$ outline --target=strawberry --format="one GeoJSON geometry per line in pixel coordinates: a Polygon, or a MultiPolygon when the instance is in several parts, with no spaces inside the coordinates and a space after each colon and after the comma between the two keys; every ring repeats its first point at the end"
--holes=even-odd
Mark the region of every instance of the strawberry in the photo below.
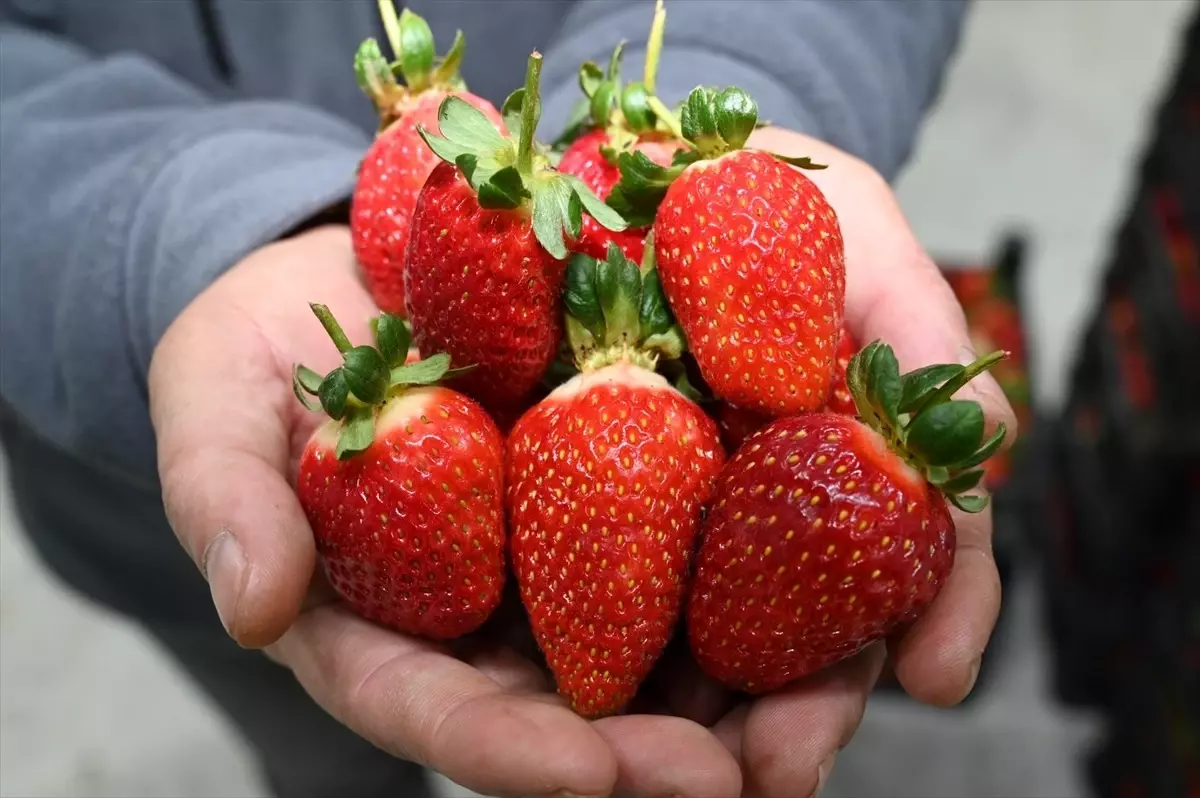
{"type": "Polygon", "coordinates": [[[388,313],[404,314],[403,268],[409,239],[410,221],[420,191],[438,160],[419,138],[418,125],[437,131],[437,112],[442,100],[452,94],[474,105],[498,125],[502,120],[491,103],[466,91],[458,74],[466,42],[459,31],[449,52],[435,68],[433,36],[425,20],[406,9],[397,18],[391,0],[381,3],[387,34],[399,62],[388,63],[374,38],[364,42],[356,55],[355,68],[360,88],[372,99],[380,114],[380,130],[361,163],[350,207],[350,225],[353,249],[368,289],[377,305],[388,313]],[[395,78],[396,71],[405,78],[402,86],[395,78]]]}
{"type": "Polygon", "coordinates": [[[818,188],[792,165],[813,168],[811,161],[742,148],[757,123],[757,109],[750,97],[735,87],[716,92],[702,87],[693,90],[682,110],[682,135],[695,149],[676,159],[680,163],[665,169],[638,152],[619,155],[622,178],[608,199],[635,226],[654,213],[655,247],[663,288],[707,382],[717,395],[736,405],[775,417],[814,410],[824,403],[830,387],[845,295],[844,247],[836,215],[818,188]]]}
{"type": "Polygon", "coordinates": [[[849,363],[858,349],[857,343],[847,327],[843,325],[839,337],[836,353],[830,391],[825,402],[825,409],[830,412],[839,413],[853,416],[857,414],[857,409],[847,383],[846,376],[849,363]]]}
{"type": "Polygon", "coordinates": [[[562,334],[559,300],[565,272],[566,238],[579,236],[583,210],[614,231],[624,229],[626,223],[575,177],[555,172],[533,138],[540,111],[538,88],[542,59],[536,52],[530,59],[525,89],[516,91],[504,105],[505,121],[518,138],[504,135],[477,109],[457,97],[446,97],[439,110],[440,135],[418,128],[430,148],[444,161],[435,168],[421,193],[414,212],[405,275],[406,305],[417,345],[424,352],[448,352],[456,363],[475,366],[457,385],[494,413],[508,413],[534,390],[557,353],[562,334]]]}
{"type": "Polygon", "coordinates": [[[444,354],[409,363],[409,333],[400,318],[384,313],[376,323],[376,346],[353,346],[326,307],[315,304],[312,308],[343,355],[343,364],[323,377],[300,365],[294,370],[295,395],[311,410],[323,409],[331,418],[313,433],[301,456],[296,491],[309,521],[328,580],[345,601],[363,616],[399,631],[435,639],[452,639],[477,629],[499,604],[505,579],[503,496],[503,442],[498,430],[481,407],[463,395],[435,383],[447,374],[450,358],[444,354]]]}
{"type": "Polygon", "coordinates": [[[696,660],[709,675],[731,687],[752,693],[769,691],[828,666],[916,619],[934,598],[950,573],[955,551],[955,529],[946,501],[969,513],[983,510],[987,498],[963,493],[976,488],[983,473],[977,466],[998,450],[1006,433],[1002,426],[984,442],[984,415],[977,402],[949,400],[954,391],[1004,356],[999,352],[968,365],[935,365],[900,376],[891,348],[877,341],[856,354],[849,367],[849,381],[861,420],[824,411],[777,420],[750,437],[723,470],[702,535],[688,610],[689,641],[696,660]]]}
{"type": "Polygon", "coordinates": [[[653,370],[659,357],[677,357],[684,342],[667,309],[653,268],[644,275],[612,244],[605,262],[580,254],[571,260],[566,296],[567,328],[580,372],[519,419],[509,436],[506,473],[513,570],[537,640],[556,679],[558,690],[580,716],[598,717],[618,712],[630,701],[666,646],[681,611],[691,555],[704,506],[724,458],[713,421],[653,370]]]}
{"type": "MultiPolygon", "coordinates": [[[[577,176],[599,197],[606,200],[621,177],[616,160],[620,152],[640,152],[659,165],[670,166],[676,152],[686,146],[680,137],[679,124],[674,114],[653,94],[666,17],[662,0],[657,1],[647,47],[643,80],[621,86],[620,67],[623,43],[614,48],[606,74],[593,62],[583,63],[579,74],[580,85],[586,97],[581,106],[582,116],[574,126],[577,131],[589,127],[565,149],[557,166],[560,171],[577,176]]],[[[628,259],[640,264],[643,259],[644,241],[649,229],[645,226],[614,232],[606,229],[589,218],[584,218],[581,235],[571,248],[597,259],[606,259],[609,242],[616,243],[628,259]]]]}

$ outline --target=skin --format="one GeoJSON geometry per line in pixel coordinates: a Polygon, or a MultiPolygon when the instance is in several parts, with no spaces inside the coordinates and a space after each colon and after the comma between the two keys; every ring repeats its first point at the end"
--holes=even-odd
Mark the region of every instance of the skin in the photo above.
{"type": "MultiPolygon", "coordinates": [[[[429,765],[474,790],[497,795],[600,795],[780,798],[816,793],[861,720],[869,693],[884,667],[891,667],[911,696],[932,705],[951,706],[969,694],[998,613],[1001,589],[991,548],[991,514],[957,515],[958,551],[954,572],[929,612],[906,632],[820,674],[749,703],[737,704],[677,652],[664,658],[663,674],[651,678],[636,713],[588,723],[567,710],[542,672],[508,648],[484,644],[468,656],[376,627],[331,602],[327,587],[314,581],[315,549],[292,486],[298,455],[320,417],[303,410],[291,394],[290,367],[299,360],[320,371],[337,365],[337,354],[306,306],[311,300],[327,303],[355,341],[369,341],[366,320],[375,312],[356,275],[347,229],[330,226],[263,248],[226,273],[182,312],[156,349],[150,373],[150,395],[166,509],[180,542],[207,576],[219,615],[232,638],[245,647],[259,648],[288,668],[316,701],[340,721],[388,752],[429,765]]],[[[751,142],[765,149],[811,157],[831,168],[810,173],[839,214],[847,247],[849,326],[860,342],[882,337],[892,345],[904,371],[934,362],[968,362],[973,356],[963,317],[953,294],[913,235],[885,181],[865,164],[822,143],[784,130],[764,128],[751,142]]],[[[980,400],[991,423],[1003,420],[1015,434],[1014,416],[996,383],[985,375],[964,388],[962,397],[980,400]]]]}

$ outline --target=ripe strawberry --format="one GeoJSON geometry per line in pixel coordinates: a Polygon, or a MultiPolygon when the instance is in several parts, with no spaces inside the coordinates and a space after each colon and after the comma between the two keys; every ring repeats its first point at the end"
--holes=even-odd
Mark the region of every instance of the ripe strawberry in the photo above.
{"type": "Polygon", "coordinates": [[[574,177],[555,172],[533,140],[539,112],[538,87],[542,56],[532,54],[526,85],[505,103],[506,122],[519,138],[506,137],[477,109],[454,96],[444,100],[439,111],[440,136],[419,128],[428,145],[444,162],[435,168],[421,193],[414,213],[405,277],[407,311],[420,351],[448,352],[456,363],[475,366],[457,385],[494,413],[509,412],[535,389],[558,350],[563,328],[559,304],[567,253],[565,237],[578,237],[583,209],[613,230],[625,229],[624,221],[574,177]]]}
{"type": "Polygon", "coordinates": [[[843,415],[820,412],[777,420],[748,439],[722,472],[702,536],[688,611],[689,638],[694,656],[708,674],[733,688],[755,693],[770,691],[846,658],[920,615],[943,586],[954,560],[955,530],[946,501],[970,513],[984,509],[986,497],[962,494],[976,487],[984,471],[976,467],[998,449],[1006,432],[1002,426],[984,442],[984,416],[977,402],[949,400],[955,391],[1004,355],[997,353],[967,366],[935,365],[900,377],[891,348],[876,341],[852,359],[848,376],[862,421],[843,415]]]}
{"type": "MultiPolygon", "coordinates": [[[[593,61],[583,64],[580,71],[580,85],[586,97],[581,104],[581,118],[575,126],[576,131],[587,129],[563,151],[558,167],[560,171],[577,176],[599,197],[606,200],[621,177],[616,161],[621,152],[641,152],[653,162],[665,167],[670,166],[676,152],[687,145],[681,140],[676,116],[653,94],[666,16],[661,0],[657,1],[647,48],[643,80],[621,86],[620,67],[623,43],[615,48],[605,74],[593,61]]],[[[648,224],[618,232],[607,230],[592,219],[584,218],[581,235],[571,248],[601,260],[606,258],[609,242],[616,243],[628,259],[640,264],[643,259],[645,238],[649,230],[648,224]]]]}
{"type": "Polygon", "coordinates": [[[356,55],[355,66],[359,85],[379,109],[380,130],[361,163],[350,209],[350,224],[354,254],[362,270],[366,285],[378,307],[392,314],[404,314],[403,268],[408,246],[410,221],[419,193],[438,160],[419,138],[417,126],[437,131],[437,111],[443,99],[451,94],[471,103],[498,125],[501,121],[498,111],[487,101],[466,91],[457,72],[463,56],[464,40],[460,31],[450,51],[435,68],[432,33],[425,21],[405,8],[397,20],[390,0],[384,2],[385,29],[399,60],[393,65],[384,58],[375,39],[365,40],[356,55]],[[396,80],[395,72],[403,74],[404,86],[396,80]],[[404,53],[398,45],[403,39],[404,53]]]}
{"type": "Polygon", "coordinates": [[[618,712],[629,702],[667,644],[679,616],[701,512],[724,459],[713,421],[654,371],[659,356],[678,357],[683,341],[667,310],[653,269],[644,275],[612,245],[606,262],[578,254],[571,262],[566,296],[568,330],[580,372],[520,418],[509,437],[506,478],[513,570],[537,640],[556,679],[558,689],[578,714],[594,718],[618,712]]]}
{"type": "Polygon", "coordinates": [[[647,208],[657,207],[654,228],[658,264],[665,292],[707,382],[718,396],[739,406],[776,417],[820,408],[829,392],[845,294],[844,246],[836,215],[814,183],[790,165],[813,167],[807,159],[790,159],[742,147],[757,123],[757,107],[741,89],[731,88],[717,93],[701,87],[693,91],[682,110],[682,134],[696,149],[688,156],[693,163],[662,168],[636,152],[620,155],[622,179],[608,201],[636,225],[647,208]]]}
{"type": "Polygon", "coordinates": [[[376,327],[376,346],[353,347],[327,308],[312,306],[343,355],[343,364],[324,377],[298,365],[293,378],[297,397],[311,410],[323,409],[332,418],[313,433],[301,457],[296,491],[312,528],[325,573],[333,587],[360,615],[399,631],[437,639],[455,638],[477,629],[499,604],[504,582],[503,439],[485,412],[465,396],[436,384],[447,372],[451,358],[443,354],[408,364],[409,334],[399,317],[381,314],[376,327]],[[309,396],[319,396],[319,407],[309,396]]]}
{"type": "Polygon", "coordinates": [[[826,411],[853,416],[857,414],[857,409],[846,379],[849,363],[858,349],[858,345],[847,327],[843,325],[839,338],[836,352],[830,392],[826,400],[825,407],[826,411]]]}

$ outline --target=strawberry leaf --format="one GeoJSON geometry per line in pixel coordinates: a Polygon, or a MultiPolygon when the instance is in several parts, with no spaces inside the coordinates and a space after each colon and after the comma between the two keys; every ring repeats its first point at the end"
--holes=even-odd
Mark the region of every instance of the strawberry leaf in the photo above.
{"type": "Polygon", "coordinates": [[[713,107],[716,132],[724,142],[728,149],[741,149],[755,128],[758,115],[757,105],[749,95],[739,88],[731,87],[723,90],[713,98],[713,107]]]}
{"type": "Polygon", "coordinates": [[[373,408],[368,407],[355,409],[342,428],[336,447],[336,456],[338,460],[343,460],[370,447],[374,439],[374,413],[373,408]]]}
{"type": "Polygon", "coordinates": [[[377,41],[373,38],[368,38],[359,46],[354,59],[354,69],[357,83],[360,89],[378,105],[385,104],[388,93],[398,88],[397,82],[391,70],[391,66],[383,54],[377,41]]]}
{"type": "MultiPolygon", "coordinates": [[[[559,173],[557,177],[568,184],[585,211],[598,223],[607,230],[617,232],[625,230],[629,226],[627,221],[611,207],[597,197],[585,183],[576,176],[559,173]]],[[[571,234],[576,238],[580,231],[576,230],[571,234]]]]}
{"type": "Polygon", "coordinates": [[[294,369],[293,374],[293,379],[294,385],[298,386],[303,392],[315,396],[319,394],[320,388],[323,378],[320,374],[302,365],[297,364],[294,369]]]}
{"type": "Polygon", "coordinates": [[[524,200],[530,197],[530,193],[526,188],[519,172],[514,166],[508,166],[492,174],[486,182],[477,186],[479,202],[483,208],[492,209],[514,209],[520,206],[524,200]]]}
{"type": "Polygon", "coordinates": [[[672,327],[675,321],[663,293],[658,273],[656,268],[651,268],[643,278],[639,319],[641,334],[648,337],[665,333],[672,327]]]}
{"type": "Polygon", "coordinates": [[[988,503],[988,499],[987,495],[964,495],[952,493],[947,495],[947,499],[950,503],[961,511],[974,514],[980,512],[985,509],[988,503]]]}
{"type": "Polygon", "coordinates": [[[579,75],[579,86],[585,97],[590,99],[595,93],[605,78],[603,71],[595,62],[588,61],[581,64],[579,75]]]}
{"type": "Polygon", "coordinates": [[[998,451],[1003,442],[1007,432],[1006,426],[1002,422],[997,424],[997,427],[992,436],[979,447],[976,452],[965,460],[956,464],[957,468],[961,469],[972,468],[983,463],[998,451]]]}
{"type": "Polygon", "coordinates": [[[690,93],[680,113],[681,128],[685,139],[700,146],[701,142],[705,142],[718,138],[717,123],[714,102],[716,94],[712,89],[700,85],[690,93]]]}
{"type": "Polygon", "coordinates": [[[430,79],[433,85],[448,85],[461,84],[459,72],[465,53],[466,40],[462,31],[458,30],[447,53],[438,61],[430,79]]]}
{"type": "Polygon", "coordinates": [[[782,161],[798,168],[809,170],[823,170],[829,167],[824,164],[820,164],[813,161],[808,156],[792,156],[782,155],[778,153],[771,153],[772,156],[778,160],[782,161]]]}
{"type": "Polygon", "coordinates": [[[1008,352],[998,351],[979,358],[964,368],[962,372],[947,381],[937,390],[927,394],[925,398],[914,406],[911,411],[914,416],[922,413],[927,408],[943,403],[974,378],[1007,356],[1008,352]]]}
{"type": "Polygon", "coordinates": [[[406,8],[399,15],[399,29],[400,49],[398,53],[400,67],[406,83],[412,90],[419,90],[427,86],[435,57],[435,46],[432,31],[424,19],[406,8]]]}
{"type": "Polygon", "coordinates": [[[638,81],[630,84],[622,91],[620,98],[620,107],[626,123],[631,131],[641,132],[654,130],[657,119],[656,115],[650,104],[650,93],[643,82],[638,81]]]}
{"type": "Polygon", "coordinates": [[[352,348],[343,355],[344,361],[341,370],[350,393],[361,402],[368,404],[378,403],[385,398],[388,387],[388,366],[380,352],[373,347],[364,345],[352,348]]]}
{"type": "Polygon", "coordinates": [[[521,134],[522,121],[521,116],[525,93],[524,88],[518,88],[508,95],[500,110],[509,134],[518,138],[521,134]]]}
{"type": "Polygon", "coordinates": [[[456,96],[450,95],[445,98],[439,106],[438,117],[439,129],[442,137],[452,142],[463,151],[478,154],[492,153],[505,147],[508,141],[487,117],[475,106],[456,96]]]}
{"type": "Polygon", "coordinates": [[[915,370],[904,375],[902,396],[898,409],[900,413],[909,413],[917,407],[940,385],[951,379],[958,377],[963,371],[965,367],[955,364],[935,364],[915,370]]]}
{"type": "Polygon", "coordinates": [[[961,493],[972,490],[978,486],[985,473],[981,468],[957,473],[942,480],[929,480],[946,495],[961,493]]]}
{"type": "Polygon", "coordinates": [[[605,328],[604,342],[608,347],[618,343],[633,345],[639,340],[639,312],[642,296],[642,281],[640,271],[637,266],[626,258],[616,244],[610,243],[606,260],[596,262],[596,294],[603,312],[605,328]]]}
{"type": "Polygon", "coordinates": [[[972,456],[979,446],[984,430],[984,415],[979,403],[971,401],[950,401],[930,408],[911,422],[906,431],[906,444],[911,451],[930,466],[952,466],[972,456]]]}
{"type": "Polygon", "coordinates": [[[384,361],[389,368],[402,364],[406,358],[411,344],[411,333],[403,320],[392,314],[384,312],[380,314],[373,323],[376,346],[384,361]]]}
{"type": "Polygon", "coordinates": [[[869,371],[866,375],[866,396],[875,412],[895,430],[900,428],[898,409],[902,393],[902,387],[897,360],[890,346],[880,343],[872,352],[868,366],[869,371]]]}
{"type": "Polygon", "coordinates": [[[596,292],[596,260],[585,254],[575,254],[568,263],[565,282],[564,301],[568,314],[597,338],[604,338],[604,316],[596,292]]]}
{"type": "Polygon", "coordinates": [[[576,236],[581,226],[581,214],[571,206],[575,196],[567,182],[552,177],[539,182],[534,189],[532,223],[535,236],[544,249],[556,259],[565,259],[568,253],[564,238],[564,231],[574,227],[576,236]],[[574,220],[580,220],[578,224],[573,224],[574,220]]]}
{"type": "Polygon", "coordinates": [[[568,313],[565,318],[565,327],[566,337],[577,363],[583,363],[597,350],[597,337],[574,316],[568,313]]]}
{"type": "Polygon", "coordinates": [[[389,379],[391,387],[403,386],[432,385],[447,376],[451,360],[451,355],[444,353],[439,353],[414,363],[397,366],[390,371],[389,379]]]}
{"type": "Polygon", "coordinates": [[[640,151],[628,152],[618,155],[618,165],[622,178],[610,193],[607,204],[625,218],[629,225],[635,227],[646,227],[653,223],[656,211],[672,182],[682,173],[684,166],[662,167],[640,151]]]}
{"type": "Polygon", "coordinates": [[[345,416],[347,402],[349,398],[349,390],[343,370],[339,367],[330,372],[321,383],[318,395],[322,407],[329,416],[337,421],[345,416]]]}

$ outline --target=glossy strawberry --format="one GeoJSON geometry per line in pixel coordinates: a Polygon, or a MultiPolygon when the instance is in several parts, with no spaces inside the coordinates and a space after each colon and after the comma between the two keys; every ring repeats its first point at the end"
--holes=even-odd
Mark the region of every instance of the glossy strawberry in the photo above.
{"type": "Polygon", "coordinates": [[[858,349],[858,345],[847,327],[843,325],[840,334],[835,359],[830,391],[825,403],[825,409],[831,412],[853,416],[857,414],[857,409],[846,379],[849,363],[858,349]]]}
{"type": "Polygon", "coordinates": [[[682,341],[665,307],[653,271],[644,276],[614,246],[603,263],[581,255],[573,259],[567,296],[569,330],[580,374],[559,387],[518,421],[508,440],[507,493],[513,570],[534,631],[561,693],[579,715],[596,717],[617,713],[629,702],[665,647],[679,617],[701,512],[724,458],[713,421],[653,370],[659,356],[677,356],[682,341]]]}
{"type": "Polygon", "coordinates": [[[487,101],[466,91],[457,73],[465,43],[460,31],[449,53],[435,68],[433,35],[424,20],[406,9],[397,18],[389,0],[385,3],[385,27],[397,55],[401,38],[407,47],[404,57],[394,64],[387,62],[374,38],[363,43],[356,56],[355,66],[360,87],[373,101],[380,114],[380,130],[361,162],[350,208],[350,225],[353,249],[369,291],[379,308],[394,314],[404,314],[403,268],[408,246],[411,217],[421,188],[439,160],[418,136],[418,126],[437,132],[437,112],[443,99],[453,94],[478,108],[497,125],[501,123],[498,111],[487,101]],[[394,75],[398,70],[405,78],[402,86],[394,75]]]}
{"type": "Polygon", "coordinates": [[[526,86],[505,104],[507,125],[519,138],[504,135],[480,111],[456,97],[446,98],[439,112],[440,135],[421,130],[429,146],[445,162],[435,168],[420,195],[414,214],[405,274],[406,306],[416,342],[422,352],[448,352],[456,365],[474,366],[456,385],[494,413],[509,413],[533,392],[557,353],[563,331],[559,300],[565,272],[566,239],[580,233],[581,208],[615,230],[624,229],[624,221],[574,177],[555,172],[532,140],[539,113],[538,86],[542,56],[532,56],[526,86]]]}
{"type": "MultiPolygon", "coordinates": [[[[623,43],[615,48],[605,73],[593,62],[584,63],[580,71],[580,84],[585,96],[581,106],[586,115],[578,124],[577,131],[584,131],[565,150],[558,165],[559,171],[577,176],[601,199],[607,200],[621,176],[616,161],[620,152],[641,152],[653,162],[665,167],[671,165],[675,152],[687,146],[679,135],[679,124],[674,114],[653,94],[666,17],[663,2],[658,0],[647,45],[643,79],[623,86],[620,72],[623,43]]],[[[611,231],[585,217],[580,238],[572,244],[572,249],[600,260],[607,258],[608,243],[616,243],[631,261],[642,263],[648,224],[618,232],[611,231]]]]}
{"type": "Polygon", "coordinates": [[[706,380],[717,396],[739,406],[777,417],[821,408],[829,392],[845,295],[844,247],[836,215],[817,186],[791,164],[813,167],[806,159],[787,159],[757,150],[741,149],[758,120],[754,103],[742,90],[732,88],[716,93],[700,87],[691,93],[682,113],[682,135],[694,146],[693,163],[664,169],[635,152],[620,155],[622,178],[609,200],[633,225],[640,222],[647,207],[657,208],[654,223],[656,253],[664,290],[706,380]]]}
{"type": "Polygon", "coordinates": [[[978,403],[949,400],[958,388],[999,359],[998,353],[968,366],[932,366],[900,377],[891,348],[876,341],[852,359],[849,380],[863,422],[844,415],[820,412],[777,420],[748,439],[722,472],[709,516],[705,521],[688,610],[689,641],[696,660],[709,675],[734,688],[754,693],[769,691],[833,664],[921,615],[945,582],[954,561],[955,529],[946,501],[972,513],[984,509],[986,498],[963,493],[975,489],[983,473],[978,467],[1003,443],[1003,426],[984,442],[984,417],[978,403]]]}
{"type": "Polygon", "coordinates": [[[343,364],[324,377],[298,365],[294,377],[296,395],[311,410],[323,409],[332,418],[314,432],[301,456],[296,490],[313,532],[324,571],[335,590],[358,614],[399,631],[435,639],[455,638],[479,628],[499,604],[504,582],[503,441],[485,411],[466,397],[435,383],[446,374],[450,360],[445,354],[414,362],[409,359],[408,332],[399,318],[384,313],[377,322],[375,346],[352,346],[328,310],[316,304],[312,307],[343,354],[343,364]]]}

